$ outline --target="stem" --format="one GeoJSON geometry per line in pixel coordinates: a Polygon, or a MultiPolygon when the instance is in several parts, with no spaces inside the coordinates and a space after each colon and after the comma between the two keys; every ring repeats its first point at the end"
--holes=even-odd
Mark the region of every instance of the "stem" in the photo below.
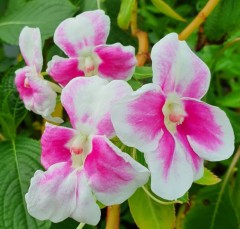
{"type": "Polygon", "coordinates": [[[214,210],[214,211],[211,223],[210,228],[211,229],[214,227],[215,219],[216,221],[216,216],[221,200],[223,194],[226,186],[231,175],[239,159],[240,155],[240,145],[232,161],[224,179],[217,199],[216,206],[214,210]]]}
{"type": "Polygon", "coordinates": [[[75,229],[81,229],[86,225],[84,223],[80,223],[78,227],[75,229]]]}
{"type": "Polygon", "coordinates": [[[178,201],[165,201],[167,202],[163,201],[162,201],[157,198],[151,194],[145,186],[142,186],[143,189],[146,194],[152,199],[156,202],[163,205],[169,205],[173,204],[178,203],[182,204],[184,202],[178,201]]]}
{"type": "Polygon", "coordinates": [[[97,8],[100,9],[101,9],[101,5],[100,1],[102,0],[96,0],[97,2],[97,8]]]}
{"type": "Polygon", "coordinates": [[[179,35],[179,40],[185,40],[190,36],[192,32],[200,26],[206,19],[217,5],[218,4],[220,0],[209,0],[205,6],[194,19],[179,35]]]}
{"type": "Polygon", "coordinates": [[[138,41],[138,52],[136,56],[137,62],[137,66],[143,66],[149,58],[149,50],[148,52],[149,47],[148,34],[145,32],[138,29],[137,22],[137,1],[135,1],[134,4],[132,13],[131,18],[131,30],[132,36],[137,37],[138,41]]]}
{"type": "Polygon", "coordinates": [[[115,205],[107,207],[107,214],[106,225],[106,229],[119,229],[120,217],[120,205],[115,205]]]}

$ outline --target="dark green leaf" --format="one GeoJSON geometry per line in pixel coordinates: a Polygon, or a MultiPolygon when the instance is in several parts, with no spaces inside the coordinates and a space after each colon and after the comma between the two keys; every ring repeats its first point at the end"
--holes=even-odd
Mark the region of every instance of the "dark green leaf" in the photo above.
{"type": "Polygon", "coordinates": [[[40,147],[39,142],[31,139],[25,138],[17,138],[16,141],[11,141],[1,142],[0,145],[1,160],[0,161],[0,194],[0,228],[23,229],[29,228],[30,229],[48,229],[50,226],[50,222],[39,221],[31,217],[28,213],[26,209],[25,199],[24,197],[28,189],[30,182],[30,180],[33,175],[35,171],[41,167],[39,162],[40,154],[40,147]]]}
{"type": "Polygon", "coordinates": [[[43,40],[52,36],[56,27],[61,21],[70,16],[74,13],[76,9],[69,1],[65,0],[34,0],[36,1],[31,1],[24,4],[13,12],[9,12],[6,16],[0,18],[0,38],[6,42],[12,44],[18,44],[18,40],[20,32],[24,26],[39,27],[41,31],[43,40]]]}

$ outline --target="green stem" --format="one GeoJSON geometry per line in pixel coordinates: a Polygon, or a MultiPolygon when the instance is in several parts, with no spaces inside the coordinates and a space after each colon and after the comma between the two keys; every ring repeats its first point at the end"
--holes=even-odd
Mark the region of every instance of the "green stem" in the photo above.
{"type": "Polygon", "coordinates": [[[84,223],[80,223],[78,227],[75,229],[81,229],[86,225],[84,223]]]}
{"type": "Polygon", "coordinates": [[[214,224],[216,219],[216,215],[222,198],[222,196],[224,192],[225,188],[232,173],[239,159],[240,155],[240,145],[231,163],[229,168],[223,181],[223,183],[220,190],[216,203],[216,206],[214,210],[212,219],[210,227],[210,229],[212,229],[214,228],[214,224]]]}
{"type": "Polygon", "coordinates": [[[169,205],[173,204],[178,203],[182,204],[184,202],[178,201],[167,201],[169,202],[162,201],[157,198],[150,193],[152,192],[149,192],[147,188],[144,186],[142,186],[142,187],[144,191],[151,199],[160,204],[165,205],[169,205]]]}
{"type": "Polygon", "coordinates": [[[100,9],[101,9],[101,2],[100,1],[102,0],[97,0],[97,8],[100,9]]]}

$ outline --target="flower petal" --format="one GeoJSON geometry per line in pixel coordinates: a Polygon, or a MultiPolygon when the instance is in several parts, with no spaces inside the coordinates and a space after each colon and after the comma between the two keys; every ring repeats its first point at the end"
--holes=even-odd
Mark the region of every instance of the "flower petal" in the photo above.
{"type": "Polygon", "coordinates": [[[57,82],[63,86],[64,86],[72,79],[79,76],[84,76],[84,72],[80,70],[79,70],[78,66],[79,64],[79,60],[76,58],[64,58],[57,56],[53,56],[52,60],[49,63],[48,61],[48,66],[46,72],[57,82]]]}
{"type": "Polygon", "coordinates": [[[71,157],[70,149],[69,149],[67,144],[68,144],[70,140],[74,137],[75,132],[73,129],[59,126],[56,126],[46,122],[46,126],[43,134],[41,140],[42,151],[41,156],[41,162],[43,166],[47,169],[52,165],[56,163],[70,161],[71,157]]]}
{"type": "Polygon", "coordinates": [[[74,211],[72,212],[70,217],[74,219],[79,222],[95,225],[100,221],[100,217],[101,213],[99,206],[97,205],[90,188],[88,184],[87,185],[87,180],[85,175],[84,172],[78,172],[78,184],[76,196],[76,203],[74,211]]]}
{"type": "Polygon", "coordinates": [[[35,66],[37,72],[40,72],[42,68],[43,62],[42,51],[41,36],[39,28],[31,28],[27,26],[25,26],[22,30],[20,34],[19,40],[19,44],[21,52],[22,55],[25,61],[28,66],[35,66]]]}
{"type": "Polygon", "coordinates": [[[102,44],[105,44],[110,28],[110,21],[109,17],[105,15],[104,11],[100,10],[91,11],[85,12],[81,14],[74,18],[69,18],[63,21],[57,28],[54,35],[54,41],[67,55],[71,57],[78,57],[81,50],[87,47],[91,47],[102,44]]]}
{"type": "Polygon", "coordinates": [[[153,83],[160,85],[165,94],[175,92],[182,96],[196,98],[200,99],[207,91],[209,86],[210,80],[210,72],[206,64],[194,54],[188,46],[185,41],[179,41],[177,33],[171,33],[163,38],[153,46],[151,54],[153,70],[153,83]]]}
{"type": "Polygon", "coordinates": [[[70,81],[68,85],[63,89],[61,99],[62,103],[68,114],[70,118],[71,123],[74,128],[80,130],[84,134],[88,135],[93,134],[106,135],[107,137],[111,137],[114,135],[114,131],[110,117],[110,108],[116,99],[122,98],[124,96],[128,94],[132,91],[131,87],[124,81],[116,80],[109,83],[105,80],[98,77],[98,76],[94,76],[89,78],[83,78],[79,77],[74,79],[70,81]]]}
{"type": "Polygon", "coordinates": [[[30,74],[29,73],[29,67],[25,67],[21,69],[20,69],[15,72],[16,76],[15,81],[16,86],[21,98],[23,101],[26,108],[27,109],[32,111],[43,116],[48,116],[54,111],[56,103],[56,99],[57,95],[56,94],[51,88],[46,81],[35,75],[28,77],[25,76],[30,74]],[[26,80],[27,78],[27,84],[29,85],[24,85],[26,84],[26,80]]]}
{"type": "Polygon", "coordinates": [[[97,46],[94,50],[94,51],[98,56],[101,60],[100,64],[98,68],[98,74],[102,77],[109,80],[113,80],[117,79],[122,80],[129,80],[132,76],[134,72],[136,63],[135,52],[135,51],[134,47],[130,46],[124,46],[119,43],[115,43],[117,44],[109,45],[103,45],[97,46]]]}
{"type": "Polygon", "coordinates": [[[197,100],[187,98],[182,100],[184,104],[187,115],[184,120],[183,124],[178,126],[178,131],[181,133],[186,135],[190,144],[193,149],[201,158],[212,161],[224,160],[228,158],[233,154],[234,148],[234,137],[233,130],[231,126],[230,122],[226,115],[222,110],[217,107],[212,106],[197,100]]]}
{"type": "Polygon", "coordinates": [[[92,149],[85,161],[84,165],[84,169],[88,182],[94,193],[97,199],[101,201],[103,204],[108,205],[117,204],[121,203],[127,199],[135,192],[138,187],[140,187],[146,183],[149,177],[149,171],[144,167],[133,159],[127,154],[124,153],[118,148],[109,141],[106,137],[102,136],[93,136],[92,141],[92,149]]]}
{"type": "Polygon", "coordinates": [[[187,159],[184,151],[181,146],[167,130],[164,130],[164,133],[159,143],[158,148],[154,151],[145,153],[145,158],[151,173],[151,188],[154,193],[159,196],[165,199],[169,200],[173,200],[178,198],[184,195],[186,191],[190,188],[194,178],[193,171],[191,164],[187,159]]]}
{"type": "Polygon", "coordinates": [[[51,166],[46,172],[38,171],[36,172],[31,180],[30,188],[25,196],[28,212],[34,217],[40,220],[50,220],[56,223],[61,221],[69,217],[71,217],[80,222],[96,225],[100,219],[100,210],[94,200],[90,190],[86,182],[84,172],[72,169],[70,163],[58,163],[51,166]]]}
{"type": "Polygon", "coordinates": [[[162,108],[165,102],[165,99],[163,95],[159,86],[152,84],[147,84],[142,87],[127,97],[114,104],[111,110],[111,116],[114,127],[117,135],[123,143],[129,146],[135,147],[142,151],[150,151],[156,149],[159,141],[162,135],[162,129],[164,125],[164,118],[162,112],[162,108]]]}

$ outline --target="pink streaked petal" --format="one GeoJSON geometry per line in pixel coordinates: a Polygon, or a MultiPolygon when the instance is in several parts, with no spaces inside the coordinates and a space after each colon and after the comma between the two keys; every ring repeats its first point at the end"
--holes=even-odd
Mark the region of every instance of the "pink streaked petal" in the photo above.
{"type": "Polygon", "coordinates": [[[126,98],[125,98],[114,104],[111,110],[111,116],[114,127],[117,135],[123,143],[129,146],[135,147],[142,151],[150,151],[156,149],[159,141],[162,135],[162,129],[164,125],[164,118],[162,112],[162,108],[165,102],[165,98],[162,93],[160,87],[157,85],[151,84],[147,84],[140,88],[138,91],[134,92],[126,98]]]}
{"type": "Polygon", "coordinates": [[[30,71],[32,70],[27,67],[23,67],[25,68],[20,69],[15,72],[16,75],[15,82],[17,89],[20,95],[20,97],[23,101],[26,108],[27,109],[32,111],[43,116],[49,116],[54,111],[56,103],[56,99],[57,95],[56,94],[51,88],[46,81],[35,75],[29,77],[26,77],[26,73],[28,76],[30,71]],[[26,87],[26,78],[27,78],[27,83],[28,85],[26,87]]]}
{"type": "Polygon", "coordinates": [[[42,51],[41,36],[39,28],[31,28],[27,26],[25,26],[21,32],[20,35],[19,40],[19,44],[22,55],[25,61],[28,66],[35,66],[36,70],[39,72],[41,71],[43,62],[42,51]]]}
{"type": "Polygon", "coordinates": [[[31,181],[30,187],[27,194],[25,196],[28,212],[34,217],[40,220],[50,220],[56,223],[70,217],[80,222],[96,225],[100,219],[100,209],[94,200],[90,189],[87,184],[83,171],[76,170],[71,168],[71,163],[62,162],[53,165],[45,172],[41,171],[37,171],[31,181]]]}
{"type": "Polygon", "coordinates": [[[104,11],[100,10],[91,11],[85,12],[81,14],[74,18],[69,18],[63,21],[57,28],[54,35],[54,41],[68,56],[73,57],[77,57],[84,48],[90,47],[90,48],[101,44],[105,44],[110,28],[110,21],[109,17],[105,15],[104,11]]]}
{"type": "Polygon", "coordinates": [[[69,217],[75,208],[76,204],[77,177],[76,172],[71,167],[71,163],[60,163],[52,165],[46,172],[38,171],[34,175],[31,181],[30,187],[25,197],[29,214],[36,218],[40,220],[50,220],[56,223],[61,221],[69,217]]]}
{"type": "Polygon", "coordinates": [[[119,204],[127,199],[135,192],[138,187],[140,187],[146,183],[149,177],[149,171],[144,167],[133,159],[127,154],[123,152],[109,141],[106,137],[102,136],[93,136],[92,141],[92,147],[91,151],[87,157],[84,164],[84,169],[88,182],[94,193],[97,199],[106,205],[119,204]]]}
{"type": "Polygon", "coordinates": [[[178,125],[178,131],[182,134],[186,135],[191,146],[196,153],[203,159],[213,161],[224,160],[228,158],[233,154],[234,148],[234,136],[232,127],[228,118],[224,112],[220,109],[218,107],[212,106],[200,101],[188,98],[182,100],[185,107],[185,111],[187,114],[182,125],[178,125]]]}
{"type": "Polygon", "coordinates": [[[187,137],[184,135],[178,133],[174,136],[176,137],[176,142],[177,140],[179,144],[182,148],[185,153],[186,157],[188,161],[192,166],[194,176],[194,180],[198,180],[199,179],[203,176],[204,170],[204,160],[197,155],[193,150],[191,146],[188,141],[187,137]]]}
{"type": "Polygon", "coordinates": [[[80,70],[79,70],[78,66],[79,64],[79,60],[76,58],[64,58],[57,56],[53,56],[52,60],[49,63],[48,61],[48,66],[46,72],[57,82],[63,86],[64,86],[72,79],[79,76],[84,76],[84,72],[80,70]]]}
{"type": "Polygon", "coordinates": [[[160,85],[162,89],[166,94],[175,92],[182,96],[196,98],[200,99],[205,94],[208,89],[210,81],[210,72],[206,64],[193,53],[185,41],[179,41],[177,33],[171,33],[163,38],[153,46],[151,54],[153,70],[153,83],[160,85]]]}
{"type": "Polygon", "coordinates": [[[93,134],[105,135],[110,138],[114,136],[115,133],[110,118],[110,108],[114,102],[114,101],[123,97],[130,93],[132,90],[130,86],[124,81],[116,80],[109,83],[105,80],[97,76],[94,76],[89,78],[83,78],[79,77],[72,80],[69,83],[62,91],[61,99],[62,103],[68,114],[70,118],[71,123],[74,128],[80,130],[84,134],[88,135],[93,134]]]}
{"type": "Polygon", "coordinates": [[[150,171],[151,173],[151,188],[154,193],[159,196],[165,199],[169,200],[173,200],[178,198],[184,195],[186,191],[190,188],[193,181],[194,177],[192,166],[187,159],[186,155],[182,147],[166,129],[165,129],[162,137],[156,150],[150,152],[146,152],[144,155],[150,171]]]}
{"type": "Polygon", "coordinates": [[[95,225],[100,221],[100,217],[101,213],[99,206],[97,205],[95,200],[92,194],[92,192],[87,182],[87,180],[84,172],[82,171],[81,171],[77,173],[78,179],[78,184],[76,192],[76,202],[74,211],[71,213],[70,217],[79,222],[88,224],[95,225]]]}
{"type": "Polygon", "coordinates": [[[49,123],[46,123],[46,126],[43,134],[41,140],[42,151],[41,158],[41,162],[43,166],[47,169],[52,165],[56,163],[70,161],[71,157],[71,154],[68,145],[69,141],[74,137],[75,131],[75,130],[69,128],[58,126],[53,125],[49,123]]]}
{"type": "Polygon", "coordinates": [[[98,74],[102,77],[109,80],[117,80],[115,79],[124,80],[129,80],[132,76],[134,72],[135,66],[136,64],[135,51],[134,47],[130,46],[124,46],[119,43],[115,43],[117,44],[109,45],[103,45],[97,46],[94,50],[94,51],[98,56],[101,60],[100,64],[98,68],[98,74]]]}

